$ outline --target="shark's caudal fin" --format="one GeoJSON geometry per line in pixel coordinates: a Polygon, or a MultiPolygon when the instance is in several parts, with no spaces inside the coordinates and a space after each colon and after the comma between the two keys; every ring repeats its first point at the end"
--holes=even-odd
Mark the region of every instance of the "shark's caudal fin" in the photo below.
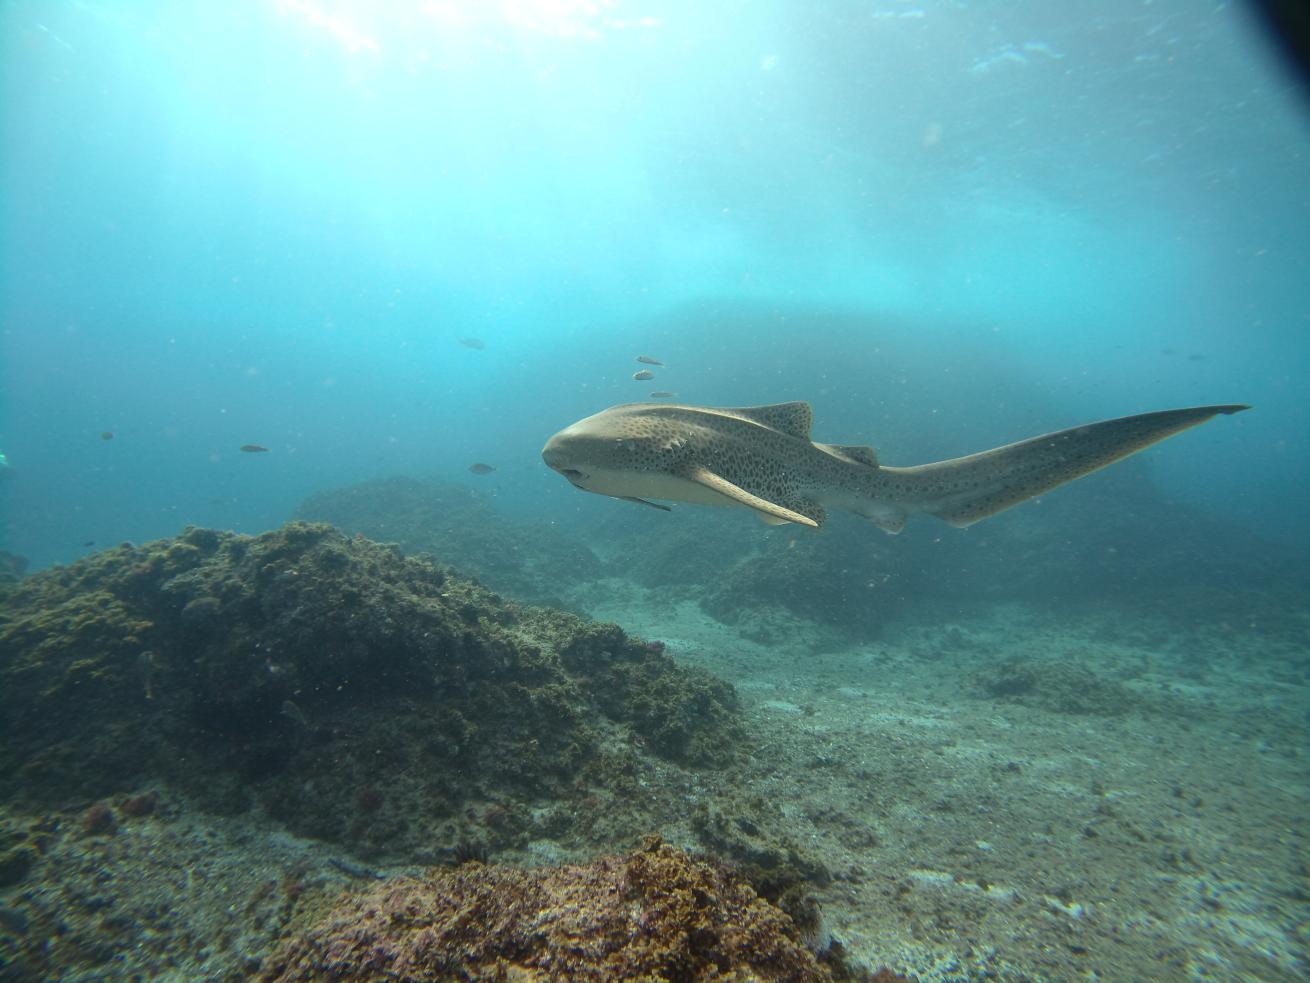
{"type": "Polygon", "coordinates": [[[916,467],[881,469],[883,473],[904,481],[903,490],[917,508],[962,528],[1108,465],[1219,414],[1232,414],[1250,408],[1238,403],[1161,411],[1099,422],[1033,438],[969,456],[916,467]]]}

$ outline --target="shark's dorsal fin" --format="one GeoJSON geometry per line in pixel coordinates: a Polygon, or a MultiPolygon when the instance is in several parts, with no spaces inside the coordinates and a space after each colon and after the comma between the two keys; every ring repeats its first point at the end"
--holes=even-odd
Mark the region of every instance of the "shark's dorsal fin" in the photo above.
{"type": "Polygon", "coordinates": [[[742,505],[778,519],[817,528],[820,524],[815,519],[751,493],[700,465],[691,464],[682,470],[682,476],[688,480],[696,482],[742,505]]]}
{"type": "Polygon", "coordinates": [[[878,460],[876,452],[872,447],[861,445],[844,445],[815,443],[815,446],[822,451],[840,459],[872,467],[878,467],[878,460]]]}
{"type": "Polygon", "coordinates": [[[803,400],[783,403],[752,407],[725,408],[724,412],[735,414],[780,432],[805,439],[809,439],[813,422],[813,411],[811,405],[803,400]]]}

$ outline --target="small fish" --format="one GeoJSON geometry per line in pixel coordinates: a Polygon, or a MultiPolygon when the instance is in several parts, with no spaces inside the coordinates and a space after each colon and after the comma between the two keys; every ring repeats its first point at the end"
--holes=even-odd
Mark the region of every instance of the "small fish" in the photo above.
{"type": "Polygon", "coordinates": [[[494,472],[496,468],[487,464],[478,462],[471,465],[468,470],[472,473],[478,475],[486,475],[494,472]]]}
{"type": "Polygon", "coordinates": [[[472,337],[462,337],[458,339],[458,343],[468,348],[480,351],[485,350],[486,346],[484,341],[478,338],[472,337]]]}
{"type": "Polygon", "coordinates": [[[632,378],[637,381],[644,381],[652,379],[655,377],[654,373],[648,370],[642,370],[635,373],[632,378]]]}
{"type": "Polygon", "coordinates": [[[268,447],[256,444],[244,444],[239,449],[240,451],[246,453],[265,453],[269,451],[268,447]]]}
{"type": "Polygon", "coordinates": [[[669,398],[676,397],[677,393],[668,391],[664,391],[654,391],[649,394],[653,398],[669,398]]]}
{"type": "Polygon", "coordinates": [[[95,546],[95,540],[88,540],[81,545],[85,548],[90,548],[95,546]]]}
{"type": "Polygon", "coordinates": [[[640,355],[635,358],[640,363],[661,367],[665,367],[665,363],[652,357],[644,355],[640,355]]]}
{"type": "Polygon", "coordinates": [[[103,431],[100,436],[103,441],[108,441],[114,439],[115,434],[110,431],[103,431]]]}

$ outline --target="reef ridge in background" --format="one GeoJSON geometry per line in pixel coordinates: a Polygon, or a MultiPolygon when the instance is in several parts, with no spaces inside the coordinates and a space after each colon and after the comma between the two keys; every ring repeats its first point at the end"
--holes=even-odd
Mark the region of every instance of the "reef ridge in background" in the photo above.
{"type": "Polygon", "coordinates": [[[658,819],[660,796],[643,791],[637,777],[654,761],[713,768],[732,761],[743,733],[732,687],[702,671],[677,665],[659,647],[627,636],[619,627],[544,608],[519,606],[437,565],[323,525],[294,523],[255,538],[193,527],[175,539],[109,549],[77,563],[36,573],[8,590],[0,620],[0,799],[33,808],[65,808],[163,783],[215,813],[238,813],[256,803],[293,832],[341,844],[358,853],[422,859],[473,839],[493,851],[545,837],[568,843],[598,830],[577,828],[572,815],[606,813],[614,841],[630,843],[658,819]]]}

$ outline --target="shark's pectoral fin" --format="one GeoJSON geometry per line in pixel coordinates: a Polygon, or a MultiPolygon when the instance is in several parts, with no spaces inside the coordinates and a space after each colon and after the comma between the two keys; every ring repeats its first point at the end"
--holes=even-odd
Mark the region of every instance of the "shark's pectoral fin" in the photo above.
{"type": "Polygon", "coordinates": [[[646,505],[664,511],[668,512],[672,511],[671,507],[646,500],[638,497],[626,496],[618,496],[621,500],[646,505]]]}
{"type": "MultiPolygon", "coordinates": [[[[799,503],[797,508],[788,511],[796,511],[812,520],[814,525],[821,526],[826,522],[826,510],[816,503],[806,501],[799,503]]],[[[790,524],[793,520],[777,515],[756,510],[756,514],[766,525],[775,526],[790,524]]]]}
{"type": "Polygon", "coordinates": [[[763,515],[767,522],[774,518],[780,522],[791,522],[817,528],[825,518],[821,507],[814,505],[819,514],[814,518],[753,494],[702,466],[692,464],[682,472],[682,477],[699,484],[763,515]]]}

